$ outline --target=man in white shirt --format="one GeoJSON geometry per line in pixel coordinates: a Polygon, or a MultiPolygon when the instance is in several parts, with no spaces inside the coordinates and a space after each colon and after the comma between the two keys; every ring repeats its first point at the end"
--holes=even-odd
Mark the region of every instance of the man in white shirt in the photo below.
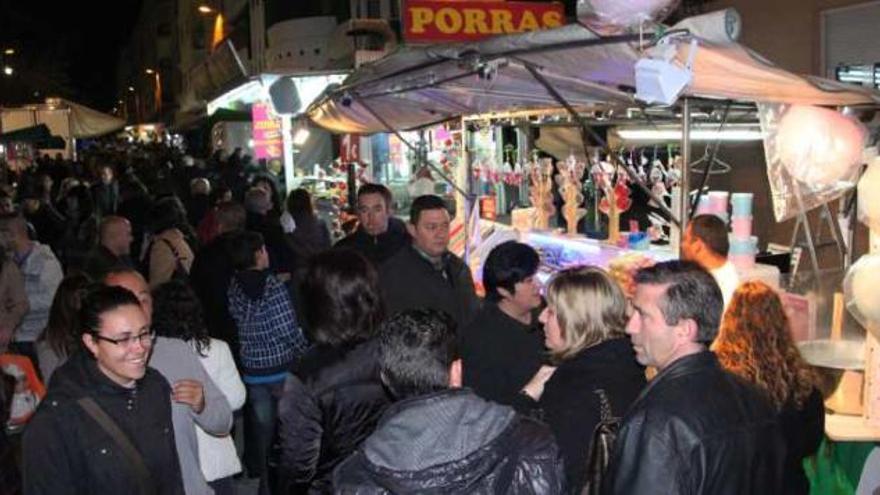
{"type": "Polygon", "coordinates": [[[739,277],[734,266],[727,258],[729,247],[728,231],[724,221],[715,215],[709,214],[695,216],[688,225],[682,240],[682,247],[683,259],[696,262],[712,274],[721,289],[725,308],[729,303],[734,292],[740,283],[739,277]]]}

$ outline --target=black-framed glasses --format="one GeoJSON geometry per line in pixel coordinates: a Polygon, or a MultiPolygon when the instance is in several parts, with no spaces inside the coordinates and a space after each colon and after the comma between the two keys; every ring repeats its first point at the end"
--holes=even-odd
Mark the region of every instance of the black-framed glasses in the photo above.
{"type": "Polygon", "coordinates": [[[119,338],[110,338],[102,336],[96,333],[91,334],[96,340],[105,341],[124,348],[130,348],[136,341],[140,342],[142,346],[151,346],[156,337],[156,332],[149,330],[136,335],[119,338]]]}

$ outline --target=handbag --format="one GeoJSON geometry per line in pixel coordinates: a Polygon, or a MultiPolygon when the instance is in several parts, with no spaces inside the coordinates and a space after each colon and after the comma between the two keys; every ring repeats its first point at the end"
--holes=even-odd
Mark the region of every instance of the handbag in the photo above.
{"type": "Polygon", "coordinates": [[[114,420],[90,397],[83,397],[77,400],[77,404],[115,441],[123,455],[134,471],[142,495],[155,495],[157,492],[150,473],[141,455],[134,446],[128,436],[122,431],[114,420]]]}
{"type": "Polygon", "coordinates": [[[594,429],[587,457],[586,476],[586,483],[581,491],[581,495],[598,495],[600,492],[605,470],[610,461],[612,449],[622,420],[613,414],[610,402],[604,389],[597,389],[593,391],[598,395],[600,404],[600,420],[594,429]]]}

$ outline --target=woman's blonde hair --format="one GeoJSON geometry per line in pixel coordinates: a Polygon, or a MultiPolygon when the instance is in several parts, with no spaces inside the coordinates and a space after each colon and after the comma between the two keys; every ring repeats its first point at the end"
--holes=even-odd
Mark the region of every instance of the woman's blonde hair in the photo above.
{"type": "Polygon", "coordinates": [[[562,349],[550,352],[553,361],[560,362],[573,356],[587,348],[613,338],[623,336],[627,318],[627,306],[625,296],[616,282],[602,269],[590,266],[584,266],[564,270],[558,273],[549,284],[546,295],[548,307],[555,313],[565,345],[562,349]]]}

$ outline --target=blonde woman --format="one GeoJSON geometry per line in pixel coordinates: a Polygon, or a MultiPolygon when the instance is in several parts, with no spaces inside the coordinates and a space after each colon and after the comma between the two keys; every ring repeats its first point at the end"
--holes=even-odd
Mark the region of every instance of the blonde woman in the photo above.
{"type": "Polygon", "coordinates": [[[586,459],[594,430],[600,419],[600,400],[597,391],[602,390],[610,403],[613,415],[621,417],[645,385],[644,369],[636,362],[632,347],[624,332],[627,319],[627,302],[620,288],[603,270],[593,267],[578,267],[562,271],[553,278],[547,289],[547,308],[541,313],[540,320],[544,325],[545,343],[556,369],[544,367],[525,388],[518,406],[538,410],[553,431],[565,462],[567,485],[571,493],[579,493],[585,482],[586,459]]]}

